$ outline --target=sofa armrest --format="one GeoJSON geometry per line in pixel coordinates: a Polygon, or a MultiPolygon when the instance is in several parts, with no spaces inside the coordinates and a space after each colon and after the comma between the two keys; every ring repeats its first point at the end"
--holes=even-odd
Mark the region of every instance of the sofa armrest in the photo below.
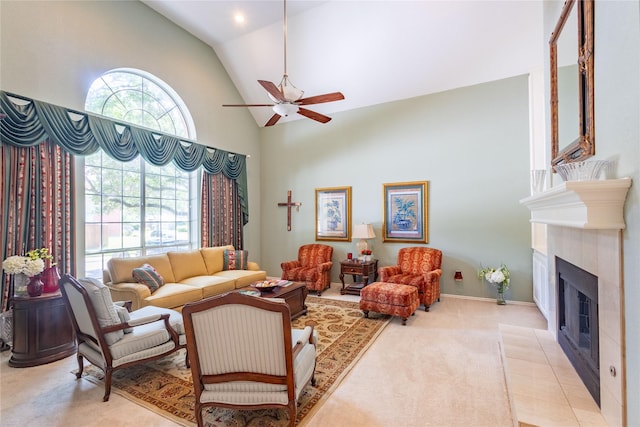
{"type": "Polygon", "coordinates": [[[291,261],[281,262],[281,267],[283,271],[287,271],[292,269],[295,268],[300,267],[300,263],[298,260],[295,260],[291,261]]]}
{"type": "Polygon", "coordinates": [[[143,307],[145,305],[144,301],[151,293],[148,287],[142,284],[127,282],[115,284],[110,282],[105,284],[109,287],[111,295],[113,301],[131,301],[131,310],[136,310],[143,307]]]}
{"type": "Polygon", "coordinates": [[[259,264],[255,262],[249,261],[247,263],[247,270],[255,271],[259,271],[260,269],[259,264]]]}
{"type": "Polygon", "coordinates": [[[332,267],[333,264],[332,261],[328,261],[320,264],[318,264],[317,268],[318,272],[322,273],[323,272],[330,271],[332,267]]]}
{"type": "Polygon", "coordinates": [[[398,266],[384,266],[386,267],[382,267],[378,268],[379,280],[383,282],[388,278],[393,275],[400,274],[401,272],[400,267],[398,266]]]}

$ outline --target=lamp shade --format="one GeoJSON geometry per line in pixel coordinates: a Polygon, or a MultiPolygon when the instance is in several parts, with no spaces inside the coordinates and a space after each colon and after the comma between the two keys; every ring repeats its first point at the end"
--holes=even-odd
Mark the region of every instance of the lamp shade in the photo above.
{"type": "Polygon", "coordinates": [[[373,228],[372,224],[359,224],[354,226],[354,231],[352,237],[362,239],[371,239],[376,237],[373,228]]]}
{"type": "Polygon", "coordinates": [[[298,111],[299,107],[298,106],[294,104],[285,103],[281,103],[279,104],[275,104],[273,107],[273,111],[279,115],[282,116],[286,117],[290,115],[294,114],[298,111]]]}

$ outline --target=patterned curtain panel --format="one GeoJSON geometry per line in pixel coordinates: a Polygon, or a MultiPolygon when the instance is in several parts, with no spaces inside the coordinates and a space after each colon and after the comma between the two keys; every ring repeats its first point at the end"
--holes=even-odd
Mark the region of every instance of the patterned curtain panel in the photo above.
{"type": "MultiPolygon", "coordinates": [[[[2,205],[2,213],[0,228],[0,242],[3,260],[12,255],[21,255],[32,249],[45,247],[49,249],[61,273],[75,274],[75,264],[73,258],[75,242],[74,235],[74,165],[72,156],[50,140],[43,143],[28,147],[11,146],[3,143],[0,147],[2,165],[0,173],[0,201],[2,205]]],[[[1,278],[1,302],[2,312],[7,310],[10,276],[3,272],[1,278]]]]}
{"type": "Polygon", "coordinates": [[[243,215],[238,183],[222,174],[213,175],[204,172],[202,184],[201,227],[201,247],[208,247],[232,244],[236,249],[243,249],[243,215]]]}

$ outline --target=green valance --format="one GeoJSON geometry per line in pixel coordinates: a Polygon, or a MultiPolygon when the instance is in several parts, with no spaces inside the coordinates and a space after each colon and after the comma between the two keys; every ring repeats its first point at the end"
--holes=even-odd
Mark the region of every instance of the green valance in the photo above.
{"type": "Polygon", "coordinates": [[[101,149],[113,158],[123,162],[131,161],[139,155],[151,164],[162,166],[172,162],[183,171],[191,172],[202,166],[207,173],[214,174],[222,173],[229,178],[238,181],[242,206],[244,224],[248,223],[248,210],[246,156],[208,147],[191,140],[184,139],[84,112],[77,111],[12,94],[4,91],[0,91],[0,111],[4,116],[0,122],[0,139],[2,143],[17,146],[31,146],[39,144],[49,138],[69,152],[75,155],[90,155],[101,149]]]}

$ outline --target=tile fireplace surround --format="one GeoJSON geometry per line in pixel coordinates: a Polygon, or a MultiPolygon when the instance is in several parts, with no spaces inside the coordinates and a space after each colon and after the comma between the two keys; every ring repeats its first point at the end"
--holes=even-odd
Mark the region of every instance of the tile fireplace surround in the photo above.
{"type": "Polygon", "coordinates": [[[624,302],[622,269],[623,263],[622,230],[625,226],[623,215],[624,204],[631,179],[630,178],[593,181],[569,181],[524,199],[520,203],[531,209],[531,222],[547,224],[546,238],[548,302],[548,330],[557,338],[557,315],[555,258],[559,257],[597,276],[598,282],[601,413],[609,425],[625,425],[625,408],[626,396],[625,383],[624,302]]]}

